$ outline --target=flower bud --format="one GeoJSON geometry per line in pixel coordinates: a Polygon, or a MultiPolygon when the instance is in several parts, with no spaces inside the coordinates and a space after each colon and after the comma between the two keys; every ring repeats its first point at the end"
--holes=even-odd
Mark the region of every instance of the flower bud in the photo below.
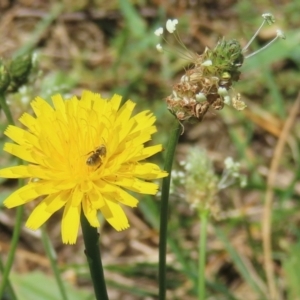
{"type": "Polygon", "coordinates": [[[23,55],[18,56],[14,59],[12,61],[10,65],[9,70],[11,77],[12,81],[10,86],[10,90],[13,91],[17,90],[20,86],[26,83],[32,67],[32,53],[28,53],[23,55]]]}
{"type": "Polygon", "coordinates": [[[0,61],[0,93],[1,93],[5,92],[10,83],[10,76],[7,69],[3,63],[4,62],[0,61]]]}

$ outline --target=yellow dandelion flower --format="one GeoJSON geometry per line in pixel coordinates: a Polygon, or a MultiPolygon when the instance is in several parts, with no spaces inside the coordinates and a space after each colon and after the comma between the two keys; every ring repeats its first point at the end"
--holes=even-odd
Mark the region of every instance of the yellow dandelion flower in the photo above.
{"type": "Polygon", "coordinates": [[[131,117],[135,104],[129,100],[120,108],[121,96],[115,94],[110,100],[104,99],[99,95],[84,90],[81,99],[74,97],[65,101],[60,94],[52,97],[53,107],[44,100],[38,96],[31,104],[36,118],[25,112],[19,120],[28,130],[13,126],[8,126],[5,134],[16,143],[5,143],[4,150],[30,163],[29,164],[11,167],[0,170],[0,176],[7,178],[30,178],[28,184],[14,192],[4,201],[4,205],[9,208],[25,204],[43,195],[44,197],[30,215],[26,223],[27,228],[35,230],[48,220],[53,213],[64,207],[61,228],[63,243],[75,244],[79,229],[81,209],[92,227],[100,227],[97,213],[99,209],[106,220],[118,231],[123,230],[129,227],[129,223],[121,205],[137,207],[138,200],[125,190],[146,194],[156,194],[158,186],[149,180],[165,177],[167,173],[163,171],[155,164],[146,162],[143,160],[163,150],[161,145],[145,147],[144,143],[150,140],[152,134],[156,132],[155,118],[150,111],[144,111],[131,117]]]}

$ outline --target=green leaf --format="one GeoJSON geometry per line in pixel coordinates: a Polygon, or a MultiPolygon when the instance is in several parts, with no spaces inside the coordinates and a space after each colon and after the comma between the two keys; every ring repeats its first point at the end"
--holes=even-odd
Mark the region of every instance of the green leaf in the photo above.
{"type": "Polygon", "coordinates": [[[215,228],[216,236],[222,241],[234,264],[236,268],[239,272],[240,274],[253,290],[254,291],[259,295],[263,297],[265,296],[261,286],[259,286],[257,280],[255,280],[249,271],[242,258],[232,245],[227,237],[223,231],[216,227],[215,228]]]}
{"type": "MultiPolygon", "coordinates": [[[[54,300],[61,299],[61,295],[55,281],[52,277],[46,275],[40,272],[31,272],[33,273],[21,274],[11,273],[10,278],[15,292],[18,300],[54,300]]],[[[90,299],[90,293],[85,290],[81,289],[81,290],[76,289],[70,285],[66,284],[66,288],[67,294],[69,299],[76,300],[86,300],[90,299]]]]}
{"type": "Polygon", "coordinates": [[[300,243],[298,243],[290,248],[290,250],[283,264],[283,268],[285,272],[287,289],[288,298],[286,299],[291,300],[299,300],[300,298],[300,271],[299,273],[300,267],[300,243]]]}
{"type": "Polygon", "coordinates": [[[126,21],[126,25],[127,25],[130,32],[133,36],[140,37],[144,36],[145,37],[146,30],[146,26],[145,22],[141,16],[138,13],[130,1],[125,0],[121,0],[120,2],[119,0],[120,9],[122,12],[126,21]]]}

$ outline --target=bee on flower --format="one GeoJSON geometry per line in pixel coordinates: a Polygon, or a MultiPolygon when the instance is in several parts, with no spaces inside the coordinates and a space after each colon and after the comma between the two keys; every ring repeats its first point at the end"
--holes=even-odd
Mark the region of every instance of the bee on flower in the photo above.
{"type": "MultiPolygon", "coordinates": [[[[284,38],[284,35],[279,29],[275,38],[264,47],[257,51],[246,56],[246,51],[265,23],[271,24],[275,22],[274,18],[271,14],[267,13],[262,15],[264,20],[262,24],[246,46],[242,48],[239,42],[235,39],[227,40],[223,38],[217,44],[214,49],[206,48],[202,55],[190,52],[183,43],[176,29],[178,23],[177,19],[166,21],[166,29],[168,33],[173,34],[175,39],[187,54],[181,53],[188,61],[192,63],[192,67],[188,69],[182,77],[180,81],[174,84],[172,93],[166,99],[167,106],[171,113],[181,122],[187,120],[191,122],[200,122],[203,118],[209,109],[219,110],[223,109],[224,105],[231,105],[237,110],[242,110],[247,106],[241,99],[240,94],[233,95],[233,83],[238,81],[240,77],[240,69],[246,59],[256,54],[264,49],[274,42],[278,38],[284,38]]],[[[168,44],[167,38],[163,37],[164,29],[161,27],[154,32],[156,36],[161,37],[168,44]]],[[[159,52],[168,51],[160,43],[156,47],[159,52]]]]}
{"type": "Polygon", "coordinates": [[[25,112],[19,120],[28,130],[9,125],[4,134],[16,143],[6,143],[4,147],[5,151],[29,163],[27,164],[0,169],[0,176],[6,178],[29,178],[29,183],[15,191],[4,201],[4,205],[9,208],[25,204],[39,198],[39,202],[29,217],[26,223],[27,227],[34,230],[39,228],[43,224],[57,211],[63,208],[64,212],[61,225],[62,239],[64,243],[75,244],[78,234],[81,213],[83,213],[91,226],[96,227],[100,226],[97,214],[99,210],[109,224],[118,231],[123,230],[129,227],[129,222],[122,206],[137,207],[138,201],[130,192],[153,195],[157,193],[158,185],[150,181],[169,175],[155,164],[144,161],[151,156],[162,151],[162,145],[146,146],[144,145],[156,131],[154,115],[147,110],[132,116],[135,103],[129,100],[121,106],[121,96],[115,95],[109,100],[89,91],[84,91],[81,98],[63,99],[61,95],[52,96],[53,107],[44,100],[38,96],[31,104],[36,118],[25,112]]]}

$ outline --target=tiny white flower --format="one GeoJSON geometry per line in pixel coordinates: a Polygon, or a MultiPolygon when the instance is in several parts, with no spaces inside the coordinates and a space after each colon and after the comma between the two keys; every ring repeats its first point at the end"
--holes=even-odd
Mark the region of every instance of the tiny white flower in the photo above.
{"type": "Polygon", "coordinates": [[[225,168],[227,169],[231,169],[233,167],[234,163],[233,159],[232,157],[228,157],[224,160],[225,168]]]}
{"type": "Polygon", "coordinates": [[[228,94],[228,93],[227,89],[223,87],[219,87],[218,90],[218,94],[222,96],[227,96],[228,94]]]}
{"type": "Polygon", "coordinates": [[[34,52],[32,56],[32,60],[31,58],[32,62],[33,65],[37,62],[38,56],[37,52],[34,52]]]}
{"type": "Polygon", "coordinates": [[[157,29],[154,31],[154,34],[157,36],[159,36],[163,34],[163,28],[161,27],[157,29]]]}
{"type": "Polygon", "coordinates": [[[277,37],[279,37],[283,39],[286,39],[286,37],[283,31],[279,29],[275,32],[277,33],[277,37]]]}
{"type": "Polygon", "coordinates": [[[189,76],[185,75],[183,75],[180,80],[182,82],[188,82],[190,80],[189,76]]]}
{"type": "Polygon", "coordinates": [[[272,14],[270,13],[265,13],[261,15],[263,16],[262,17],[265,19],[272,17],[272,14]]]}
{"type": "Polygon", "coordinates": [[[224,96],[224,103],[227,105],[231,105],[231,98],[228,94],[227,96],[224,96]]]}
{"type": "Polygon", "coordinates": [[[185,177],[185,173],[181,171],[178,172],[178,177],[180,178],[184,178],[185,177]]]}
{"type": "Polygon", "coordinates": [[[180,166],[184,166],[186,163],[186,161],[182,160],[183,161],[179,161],[179,164],[180,166]]]}
{"type": "Polygon", "coordinates": [[[191,170],[192,166],[191,163],[188,162],[185,166],[185,170],[187,171],[191,170]]]}
{"type": "Polygon", "coordinates": [[[176,25],[178,24],[178,20],[176,19],[173,20],[169,19],[166,23],[166,28],[168,32],[173,33],[176,29],[176,25]]]}
{"type": "Polygon", "coordinates": [[[26,96],[22,96],[24,97],[21,97],[21,102],[24,104],[26,104],[30,102],[30,97],[26,96]]]}
{"type": "Polygon", "coordinates": [[[212,65],[212,61],[211,60],[207,60],[205,61],[200,65],[205,66],[211,66],[212,65]]]}
{"type": "Polygon", "coordinates": [[[262,15],[262,16],[269,25],[273,23],[275,23],[275,20],[274,16],[270,13],[265,13],[263,14],[262,15]]]}
{"type": "Polygon", "coordinates": [[[163,52],[163,49],[161,45],[159,43],[158,45],[157,43],[156,48],[158,52],[163,52]]]}
{"type": "Polygon", "coordinates": [[[242,188],[246,186],[247,184],[247,177],[245,175],[241,175],[240,180],[240,185],[242,188]]]}
{"type": "Polygon", "coordinates": [[[19,93],[22,94],[26,94],[27,92],[27,86],[25,85],[21,86],[19,89],[19,93]]]}
{"type": "Polygon", "coordinates": [[[196,94],[196,99],[199,103],[200,102],[207,100],[207,99],[204,93],[198,92],[200,93],[196,94]]]}
{"type": "Polygon", "coordinates": [[[171,172],[171,176],[173,180],[176,180],[178,177],[179,179],[178,172],[175,170],[171,172]]]}

